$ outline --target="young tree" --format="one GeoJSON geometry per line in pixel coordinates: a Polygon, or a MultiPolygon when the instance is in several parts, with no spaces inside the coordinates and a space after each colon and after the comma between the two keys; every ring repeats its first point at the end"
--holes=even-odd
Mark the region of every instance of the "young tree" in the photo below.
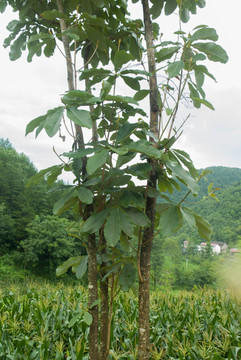
{"type": "MultiPolygon", "coordinates": [[[[150,359],[149,332],[149,298],[150,264],[152,243],[158,231],[163,237],[169,236],[180,228],[184,220],[192,227],[197,226],[201,237],[210,238],[211,227],[205,220],[185,206],[185,198],[191,193],[196,196],[199,188],[198,183],[200,177],[187,153],[173,148],[182,131],[182,124],[176,124],[177,114],[182,102],[189,98],[195,107],[206,106],[213,109],[212,105],[206,100],[203,85],[206,76],[213,78],[204,64],[207,59],[224,63],[228,60],[227,54],[216,42],[218,38],[215,29],[202,25],[187,34],[179,28],[175,35],[177,39],[162,42],[160,28],[153,20],[157,19],[163,11],[167,16],[177,11],[182,22],[187,22],[191,13],[196,13],[197,7],[205,6],[205,0],[191,0],[187,1],[173,0],[131,1],[138,6],[142,3],[143,19],[130,19],[126,1],[117,0],[101,1],[37,1],[29,2],[0,0],[0,11],[4,11],[7,4],[19,13],[19,20],[14,20],[8,25],[11,35],[5,41],[5,46],[10,46],[10,58],[15,61],[27,46],[29,62],[36,55],[52,56],[60,41],[63,45],[67,70],[68,90],[61,99],[62,105],[31,121],[27,126],[26,134],[36,130],[36,137],[43,129],[51,138],[57,133],[62,122],[66,126],[65,115],[71,122],[67,129],[73,138],[72,150],[59,156],[61,163],[44,170],[30,180],[30,185],[45,176],[52,182],[65,170],[74,172],[75,180],[72,186],[68,186],[54,206],[54,214],[59,214],[71,208],[78,216],[78,233],[85,237],[88,255],[89,309],[93,319],[90,329],[89,359],[107,359],[109,350],[111,310],[115,293],[121,289],[126,291],[134,284],[136,271],[139,278],[139,339],[138,358],[143,360],[150,359]],[[187,187],[187,196],[175,205],[164,193],[180,189],[179,181],[187,187]],[[99,265],[101,281],[100,342],[98,344],[98,310],[97,265],[99,265]],[[146,114],[138,103],[149,95],[150,115],[146,114]],[[124,96],[120,93],[119,84],[126,85],[131,96],[124,96]],[[82,54],[82,67],[78,70],[76,60],[77,54],[82,54]],[[85,85],[85,91],[77,89],[78,77],[85,85]],[[161,72],[162,77],[160,83],[158,76],[161,72]],[[92,129],[92,134],[88,134],[87,129],[92,129]],[[137,185],[137,180],[141,180],[141,185],[137,185]]],[[[77,271],[83,267],[83,261],[73,258],[58,269],[58,274],[63,272],[72,264],[77,271]]]]}

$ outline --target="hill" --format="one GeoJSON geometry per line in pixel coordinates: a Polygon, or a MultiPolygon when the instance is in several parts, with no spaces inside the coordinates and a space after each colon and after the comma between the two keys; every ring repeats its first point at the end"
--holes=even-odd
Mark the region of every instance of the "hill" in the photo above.
{"type": "MultiPolygon", "coordinates": [[[[241,169],[219,166],[207,168],[213,171],[200,181],[200,190],[199,194],[196,198],[190,195],[187,200],[188,205],[210,222],[214,230],[212,238],[213,241],[223,241],[232,246],[241,240],[241,169]],[[213,187],[220,189],[215,192],[219,202],[211,198],[203,201],[201,200],[208,194],[208,185],[213,182],[213,187]]],[[[177,235],[184,234],[187,238],[191,238],[197,242],[201,240],[198,234],[193,232],[186,226],[184,226],[177,235]]],[[[181,200],[185,195],[183,191],[173,194],[171,197],[172,201],[177,202],[181,200]]]]}

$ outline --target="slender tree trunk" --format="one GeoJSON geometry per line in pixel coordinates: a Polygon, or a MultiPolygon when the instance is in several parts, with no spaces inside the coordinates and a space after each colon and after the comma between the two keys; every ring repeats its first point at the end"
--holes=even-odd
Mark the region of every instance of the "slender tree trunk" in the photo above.
{"type": "Polygon", "coordinates": [[[96,254],[97,250],[96,243],[95,234],[90,234],[88,237],[87,247],[88,257],[88,289],[89,297],[88,306],[90,307],[89,311],[92,316],[92,322],[90,326],[89,339],[89,360],[99,360],[98,353],[98,323],[99,325],[98,318],[98,305],[92,307],[91,306],[98,298],[98,294],[97,271],[97,258],[96,254]]]}
{"type": "MultiPolygon", "coordinates": [[[[102,280],[106,274],[105,268],[106,264],[107,263],[102,263],[101,268],[100,291],[101,302],[100,321],[100,337],[99,356],[99,360],[107,360],[108,358],[108,331],[109,311],[109,296],[108,283],[108,279],[102,280]]],[[[106,252],[106,241],[103,234],[101,234],[100,237],[100,243],[101,253],[103,256],[106,252]]]]}
{"type": "MultiPolygon", "coordinates": [[[[75,90],[74,79],[74,68],[72,60],[70,48],[69,43],[67,36],[63,35],[62,38],[63,43],[66,62],[67,72],[67,78],[69,91],[74,90],[75,90]]],[[[76,131],[75,137],[79,148],[85,147],[84,146],[84,138],[82,129],[79,125],[75,124],[75,133],[76,131]]],[[[62,0],[56,0],[57,7],[59,12],[65,13],[64,9],[63,2],[62,0]]],[[[67,28],[67,27],[66,23],[64,19],[59,19],[61,31],[63,33],[67,28]]]]}
{"type": "MultiPolygon", "coordinates": [[[[152,243],[154,235],[155,211],[155,199],[147,196],[146,203],[146,213],[151,223],[150,227],[145,229],[143,236],[140,252],[140,268],[141,276],[139,282],[139,334],[138,357],[139,360],[149,360],[150,348],[150,334],[149,311],[150,302],[149,298],[150,284],[150,268],[152,243]]],[[[147,47],[148,65],[149,71],[151,75],[149,79],[150,95],[150,130],[158,137],[158,107],[157,96],[158,92],[156,75],[155,70],[155,53],[153,41],[153,33],[148,0],[142,0],[143,11],[146,42],[147,47]]],[[[157,182],[155,167],[156,165],[154,161],[150,160],[150,164],[152,165],[152,169],[147,187],[156,189],[156,180],[157,182]]],[[[154,139],[150,138],[153,142],[153,146],[155,146],[154,139]]]]}
{"type": "MultiPolygon", "coordinates": [[[[90,307],[89,311],[92,316],[92,322],[90,326],[89,339],[89,360],[98,360],[98,334],[99,336],[98,327],[98,305],[92,306],[92,305],[98,298],[97,268],[97,248],[96,243],[95,234],[90,234],[88,237],[87,247],[88,257],[88,283],[89,297],[88,306],[90,307]]],[[[66,62],[68,87],[70,91],[75,89],[75,85],[74,81],[75,77],[75,72],[74,65],[72,61],[71,53],[68,39],[64,34],[62,37],[66,62]]],[[[84,138],[82,129],[79,125],[75,124],[75,143],[78,148],[84,148],[84,138]]],[[[63,0],[56,0],[57,7],[59,12],[65,13],[63,4],[63,0]]],[[[60,26],[62,34],[67,28],[66,23],[64,19],[60,19],[60,26]]],[[[85,173],[85,168],[86,162],[84,160],[83,171],[85,173]]],[[[90,209],[87,209],[87,216],[88,214],[90,209]]]]}

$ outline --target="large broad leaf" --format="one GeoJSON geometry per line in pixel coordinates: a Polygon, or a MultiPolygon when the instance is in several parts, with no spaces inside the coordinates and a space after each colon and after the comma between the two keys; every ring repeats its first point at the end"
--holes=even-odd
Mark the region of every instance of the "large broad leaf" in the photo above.
{"type": "Polygon", "coordinates": [[[207,220],[206,220],[202,217],[194,213],[194,215],[196,223],[197,228],[200,235],[202,237],[208,240],[212,239],[211,238],[211,235],[213,230],[212,227],[207,220]]]}
{"type": "Polygon", "coordinates": [[[84,224],[81,229],[82,232],[91,233],[93,233],[98,232],[104,223],[110,212],[110,210],[109,208],[97,213],[92,215],[88,218],[84,224]]]}
{"type": "Polygon", "coordinates": [[[192,99],[195,103],[199,103],[204,105],[210,109],[213,110],[215,110],[212,104],[209,102],[207,100],[194,97],[191,97],[192,99]]]}
{"type": "Polygon", "coordinates": [[[26,185],[27,188],[38,183],[47,176],[52,176],[50,175],[56,172],[56,171],[58,172],[60,168],[62,172],[62,169],[63,167],[59,165],[56,165],[49,167],[45,169],[40,170],[40,171],[29,179],[26,185]]]}
{"type": "Polygon", "coordinates": [[[173,13],[177,7],[177,1],[175,0],[169,0],[167,1],[166,1],[164,9],[165,15],[169,15],[173,13]]]}
{"type": "Polygon", "coordinates": [[[94,76],[101,76],[101,77],[103,80],[102,76],[104,76],[104,78],[112,74],[110,70],[100,69],[94,68],[92,68],[88,69],[84,69],[81,73],[79,80],[87,79],[94,76]]]}
{"type": "Polygon", "coordinates": [[[117,51],[114,56],[113,62],[116,69],[119,69],[125,64],[132,60],[133,60],[133,56],[129,53],[123,50],[119,50],[121,51],[117,51]]]}
{"type": "Polygon", "coordinates": [[[159,222],[159,227],[161,228],[161,232],[163,236],[169,236],[171,235],[179,229],[182,225],[182,215],[179,207],[175,205],[172,205],[168,207],[168,209],[161,214],[159,222]]]}
{"type": "Polygon", "coordinates": [[[136,274],[136,270],[131,263],[126,263],[128,264],[125,264],[121,271],[119,278],[119,284],[122,290],[124,291],[128,291],[134,283],[135,282],[136,274]]]}
{"type": "Polygon", "coordinates": [[[92,44],[96,47],[98,47],[99,50],[107,52],[108,47],[106,42],[106,38],[101,31],[100,31],[94,27],[86,24],[85,27],[86,33],[87,31],[88,38],[92,44]]]}
{"type": "Polygon", "coordinates": [[[169,78],[175,77],[176,76],[180,74],[180,73],[184,68],[184,62],[182,61],[176,61],[174,62],[169,64],[167,71],[169,76],[169,78]]]}
{"type": "Polygon", "coordinates": [[[86,256],[84,256],[79,264],[73,265],[73,270],[76,274],[76,276],[79,280],[80,279],[83,277],[87,270],[88,259],[88,255],[86,256]]]}
{"type": "Polygon", "coordinates": [[[138,102],[136,100],[129,96],[113,95],[107,95],[105,99],[106,100],[120,103],[133,104],[138,105],[138,102]]]}
{"type": "Polygon", "coordinates": [[[44,128],[49,137],[52,137],[58,132],[62,118],[64,107],[57,107],[57,108],[50,110],[47,112],[47,116],[44,124],[44,128]]]}
{"type": "Polygon", "coordinates": [[[192,42],[198,40],[209,40],[216,41],[218,40],[218,36],[215,29],[214,28],[204,27],[205,28],[198,29],[188,40],[192,42]]]}
{"type": "Polygon", "coordinates": [[[42,17],[47,20],[55,20],[57,18],[67,18],[66,14],[65,14],[62,12],[55,10],[48,10],[50,11],[46,11],[41,14],[41,18],[42,17]]]}
{"type": "Polygon", "coordinates": [[[161,62],[167,59],[170,59],[174,54],[178,52],[178,50],[182,47],[178,46],[173,46],[175,47],[164,48],[157,52],[156,55],[157,62],[161,62]]]}
{"type": "Polygon", "coordinates": [[[152,143],[143,141],[139,140],[141,141],[136,142],[132,142],[129,144],[128,145],[129,150],[134,151],[136,151],[146,155],[152,157],[159,159],[162,157],[162,152],[157,149],[158,148],[153,147],[152,143]]]}
{"type": "Polygon", "coordinates": [[[42,115],[44,116],[40,116],[36,118],[29,122],[26,128],[25,136],[32,132],[35,128],[39,127],[40,124],[43,124],[44,125],[47,115],[42,115]]]}
{"type": "Polygon", "coordinates": [[[82,203],[89,204],[93,203],[93,195],[92,191],[83,186],[81,186],[77,189],[77,193],[78,197],[82,203]]]}
{"type": "Polygon", "coordinates": [[[226,52],[221,46],[216,44],[212,42],[207,42],[203,43],[194,43],[192,46],[202,52],[206,54],[209,60],[216,62],[227,63],[228,59],[228,56],[226,52]]]}
{"type": "Polygon", "coordinates": [[[127,76],[122,76],[122,78],[126,84],[127,85],[132,89],[135,90],[140,90],[140,84],[137,78],[135,78],[127,76]]]}
{"type": "Polygon", "coordinates": [[[189,82],[188,84],[190,92],[190,98],[192,99],[193,103],[193,104],[196,108],[200,108],[201,107],[201,103],[195,99],[199,99],[199,93],[191,83],[189,82]]]}
{"type": "Polygon", "coordinates": [[[82,127],[85,127],[91,129],[92,125],[92,120],[90,114],[90,112],[86,110],[79,110],[75,108],[68,108],[67,110],[67,114],[68,118],[78,125],[82,127]]]}
{"type": "Polygon", "coordinates": [[[66,211],[66,205],[67,203],[67,208],[69,208],[75,203],[77,198],[77,194],[75,188],[70,188],[72,189],[68,189],[60,199],[54,204],[53,211],[54,215],[58,215],[65,211],[66,211]]]}
{"type": "Polygon", "coordinates": [[[105,149],[95,153],[92,157],[88,158],[87,165],[86,169],[87,169],[88,174],[91,175],[106,162],[108,155],[109,151],[105,149]]]}
{"type": "Polygon", "coordinates": [[[131,224],[129,217],[121,208],[120,211],[120,220],[122,231],[130,237],[132,237],[134,232],[134,228],[133,224],[131,224]]]}
{"type": "Polygon", "coordinates": [[[135,95],[134,94],[134,98],[136,101],[140,101],[143,100],[148,94],[149,96],[150,90],[146,90],[145,89],[137,91],[135,95]]]}
{"type": "Polygon", "coordinates": [[[139,128],[140,124],[136,123],[132,124],[128,123],[126,123],[121,126],[120,126],[117,134],[116,141],[117,143],[122,141],[128,137],[138,128],[139,128]]]}
{"type": "Polygon", "coordinates": [[[59,276],[60,276],[67,272],[67,271],[70,267],[79,265],[83,258],[82,256],[77,256],[79,257],[72,257],[70,258],[61,265],[56,269],[56,275],[59,276]]]}
{"type": "Polygon", "coordinates": [[[175,165],[173,164],[167,163],[167,167],[172,171],[172,175],[177,177],[181,182],[185,184],[194,195],[197,195],[199,190],[199,186],[196,180],[185,170],[179,165],[175,165]]]}
{"type": "Polygon", "coordinates": [[[189,209],[185,207],[181,207],[180,210],[182,214],[184,220],[187,221],[187,222],[191,228],[195,228],[196,226],[196,222],[195,217],[193,211],[192,211],[189,209]]]}
{"type": "Polygon", "coordinates": [[[111,208],[111,213],[106,223],[104,230],[105,237],[107,242],[110,246],[115,246],[118,242],[120,239],[121,232],[122,230],[120,218],[120,209],[118,208],[113,208],[112,210],[111,208]]]}
{"type": "Polygon", "coordinates": [[[84,314],[83,321],[89,326],[90,326],[93,320],[92,316],[89,312],[85,311],[84,314]]]}
{"type": "Polygon", "coordinates": [[[145,206],[145,201],[144,196],[143,196],[137,192],[126,189],[127,190],[124,190],[120,201],[122,206],[126,208],[130,206],[132,206],[138,208],[144,208],[145,206]]]}
{"type": "Polygon", "coordinates": [[[129,216],[130,221],[134,224],[138,226],[146,227],[146,226],[150,225],[150,222],[146,214],[140,211],[135,208],[131,207],[127,207],[129,208],[125,209],[126,214],[129,216]]]}

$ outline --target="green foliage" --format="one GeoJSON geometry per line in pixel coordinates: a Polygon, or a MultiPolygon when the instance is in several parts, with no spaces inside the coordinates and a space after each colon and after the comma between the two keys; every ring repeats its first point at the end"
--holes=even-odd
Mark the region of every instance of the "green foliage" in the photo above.
{"type": "Polygon", "coordinates": [[[32,269],[41,274],[52,274],[53,277],[55,268],[74,253],[80,253],[81,249],[81,242],[75,238],[68,235],[68,230],[71,226],[71,223],[66,219],[48,215],[46,216],[37,217],[32,221],[28,225],[26,229],[28,236],[25,240],[21,241],[20,245],[24,252],[24,258],[25,266],[32,269]]]}

